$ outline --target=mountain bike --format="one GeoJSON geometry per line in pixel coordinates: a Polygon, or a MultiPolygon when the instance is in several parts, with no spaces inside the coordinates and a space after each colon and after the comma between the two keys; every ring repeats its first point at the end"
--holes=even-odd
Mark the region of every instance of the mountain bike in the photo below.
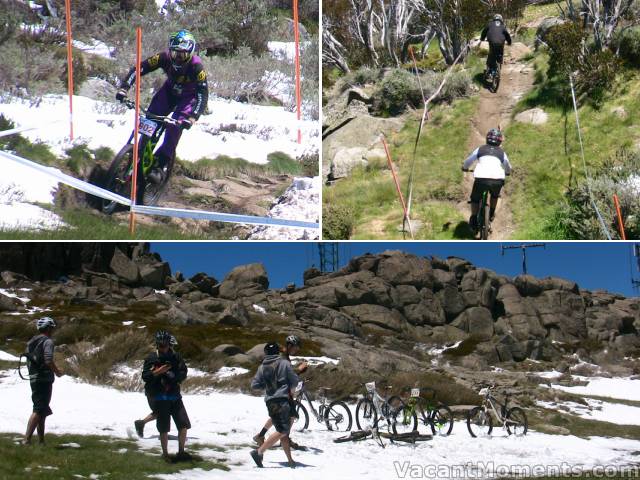
{"type": "Polygon", "coordinates": [[[491,194],[489,190],[485,189],[482,195],[480,206],[477,217],[477,230],[480,235],[480,240],[488,240],[491,230],[490,206],[491,198],[491,194]]]}
{"type": "MultiPolygon", "coordinates": [[[[356,424],[360,430],[366,430],[373,426],[377,427],[380,420],[385,420],[388,427],[392,430],[394,434],[403,434],[417,430],[417,416],[415,412],[405,417],[404,413],[405,405],[404,401],[397,395],[382,397],[377,393],[375,382],[370,382],[365,384],[365,396],[358,401],[356,408],[356,424]]],[[[394,387],[388,385],[385,389],[389,390],[394,387]]]]}
{"type": "MultiPolygon", "coordinates": [[[[160,183],[156,184],[144,181],[153,168],[157,168],[154,151],[167,125],[179,126],[179,122],[168,116],[159,116],[140,108],[139,129],[140,134],[139,141],[138,188],[143,190],[142,199],[143,205],[156,205],[168,186],[173,167],[173,161],[169,162],[160,183]]],[[[133,175],[133,167],[134,129],[127,143],[118,153],[113,160],[105,177],[104,188],[129,199],[131,194],[133,175]]],[[[112,214],[119,204],[115,201],[103,200],[101,208],[104,214],[112,214]]],[[[135,109],[135,102],[125,99],[122,103],[130,109],[135,109]]]]}
{"type": "Polygon", "coordinates": [[[299,382],[294,394],[295,410],[298,415],[298,419],[294,423],[294,428],[298,431],[302,431],[308,428],[309,424],[309,414],[307,409],[302,402],[306,400],[313,415],[318,423],[324,423],[330,431],[337,431],[341,432],[350,431],[352,426],[352,416],[349,408],[345,402],[341,401],[335,401],[328,403],[326,394],[330,387],[320,387],[320,393],[318,397],[320,404],[316,411],[310,396],[305,387],[310,380],[308,379],[299,382]]]}
{"type": "Polygon", "coordinates": [[[510,395],[505,392],[505,398],[504,403],[500,404],[492,394],[495,385],[483,388],[478,392],[483,398],[483,404],[468,411],[467,418],[467,425],[470,435],[475,438],[479,436],[490,436],[493,429],[493,417],[504,427],[509,435],[522,436],[526,435],[528,428],[528,422],[524,410],[519,407],[508,408],[510,395]]]}
{"type": "Polygon", "coordinates": [[[417,415],[418,423],[418,431],[421,425],[430,427],[430,432],[435,436],[448,436],[452,431],[454,420],[453,414],[450,408],[445,404],[436,400],[436,394],[435,389],[428,387],[422,389],[418,388],[405,387],[402,392],[410,397],[405,402],[405,407],[402,413],[403,420],[409,418],[413,415],[417,415]],[[425,394],[429,396],[426,399],[425,394]]]}
{"type": "Polygon", "coordinates": [[[493,93],[497,93],[500,84],[501,78],[501,64],[497,62],[497,66],[495,69],[491,69],[487,68],[485,75],[485,82],[489,90],[493,93]]]}

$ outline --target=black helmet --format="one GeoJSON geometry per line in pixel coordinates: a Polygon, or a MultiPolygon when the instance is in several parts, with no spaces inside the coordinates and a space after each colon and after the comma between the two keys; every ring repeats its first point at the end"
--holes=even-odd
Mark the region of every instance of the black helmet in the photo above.
{"type": "Polygon", "coordinates": [[[289,335],[286,339],[286,345],[289,345],[301,347],[302,343],[299,337],[295,335],[289,335]]]}
{"type": "Polygon", "coordinates": [[[502,143],[504,139],[502,132],[498,129],[494,128],[489,131],[486,138],[488,144],[491,145],[496,146],[500,146],[502,143]]]}
{"type": "Polygon", "coordinates": [[[278,343],[276,342],[267,342],[264,347],[264,351],[265,355],[276,355],[280,353],[280,347],[278,343]]]}
{"type": "Polygon", "coordinates": [[[155,341],[156,345],[170,345],[171,343],[172,335],[167,331],[163,330],[159,330],[155,335],[155,341]]]}

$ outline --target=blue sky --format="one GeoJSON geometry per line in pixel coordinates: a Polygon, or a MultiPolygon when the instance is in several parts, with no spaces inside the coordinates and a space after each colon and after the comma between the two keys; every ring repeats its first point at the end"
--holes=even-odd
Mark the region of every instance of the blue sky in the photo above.
{"type": "MultiPolygon", "coordinates": [[[[171,243],[153,242],[151,248],[170,263],[173,272],[180,271],[187,276],[203,271],[221,280],[234,267],[243,264],[260,262],[265,265],[272,288],[280,288],[291,282],[301,285],[303,272],[313,264],[319,267],[318,244],[297,242],[281,243],[269,243],[249,242],[171,243]]],[[[534,248],[527,251],[528,273],[539,277],[556,276],[576,281],[582,289],[603,289],[631,296],[638,296],[631,283],[631,272],[636,279],[640,279],[640,274],[632,257],[630,244],[615,242],[549,242],[544,248],[534,248]]],[[[506,275],[513,276],[522,272],[522,257],[520,249],[510,250],[501,255],[501,245],[521,245],[517,243],[444,242],[411,243],[404,242],[345,242],[339,244],[340,266],[346,264],[349,258],[368,252],[375,253],[390,249],[397,249],[423,256],[435,255],[440,257],[455,256],[466,258],[477,266],[491,269],[506,275]]]]}

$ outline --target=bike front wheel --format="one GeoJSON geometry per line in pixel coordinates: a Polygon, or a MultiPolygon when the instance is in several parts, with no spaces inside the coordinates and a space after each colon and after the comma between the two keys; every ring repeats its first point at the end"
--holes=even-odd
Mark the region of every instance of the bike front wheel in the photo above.
{"type": "Polygon", "coordinates": [[[513,407],[507,412],[506,419],[506,428],[508,433],[517,436],[523,436],[527,434],[528,428],[528,423],[526,415],[523,409],[517,407],[513,407]]]}
{"type": "Polygon", "coordinates": [[[404,404],[399,408],[392,408],[390,412],[392,419],[392,429],[394,434],[404,434],[416,431],[418,427],[417,424],[417,416],[415,409],[405,404],[404,404]]]}
{"type": "Polygon", "coordinates": [[[369,430],[375,427],[377,422],[377,413],[374,405],[372,401],[368,398],[360,399],[356,407],[356,424],[359,430],[369,430]]]}
{"type": "Polygon", "coordinates": [[[489,436],[493,430],[491,415],[482,407],[475,407],[468,412],[467,419],[467,425],[469,433],[473,438],[489,436]]]}
{"type": "MultiPolygon", "coordinates": [[[[131,195],[131,183],[132,179],[131,172],[131,167],[133,159],[133,145],[127,143],[120,151],[113,160],[105,177],[103,188],[128,199],[131,195]]],[[[115,212],[119,204],[114,201],[102,199],[101,209],[103,213],[110,215],[115,212]]]]}
{"type": "Polygon", "coordinates": [[[339,401],[333,401],[326,409],[324,414],[326,426],[330,431],[345,432],[350,431],[352,427],[352,416],[349,407],[345,402],[339,401]]]}
{"type": "Polygon", "coordinates": [[[433,435],[444,436],[448,436],[452,431],[454,420],[452,411],[446,404],[439,404],[432,412],[429,419],[431,430],[433,435]]]}
{"type": "Polygon", "coordinates": [[[299,432],[303,431],[308,428],[309,424],[309,415],[307,410],[305,406],[301,403],[295,403],[294,413],[298,416],[294,416],[294,421],[292,427],[293,430],[299,432]]]}

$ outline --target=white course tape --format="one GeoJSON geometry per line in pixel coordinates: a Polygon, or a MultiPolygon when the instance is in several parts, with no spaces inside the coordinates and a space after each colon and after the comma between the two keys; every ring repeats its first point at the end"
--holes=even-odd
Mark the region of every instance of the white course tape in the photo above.
{"type": "Polygon", "coordinates": [[[55,120],[34,126],[14,128],[14,129],[0,131],[0,137],[3,137],[23,132],[28,131],[40,129],[52,124],[59,123],[66,121],[66,120],[55,120]]]}
{"type": "Polygon", "coordinates": [[[300,228],[315,229],[319,228],[319,224],[310,222],[282,219],[244,215],[221,213],[193,210],[168,208],[134,205],[132,209],[135,213],[174,217],[224,222],[256,225],[277,226],[282,226],[296,228],[300,228]]]}
{"type": "MultiPolygon", "coordinates": [[[[195,210],[167,208],[135,205],[131,208],[136,213],[171,217],[186,218],[233,223],[238,223],[256,225],[279,226],[296,228],[319,229],[319,223],[265,217],[220,213],[195,210]]],[[[131,200],[104,189],[67,175],[53,168],[44,166],[7,152],[0,151],[0,156],[20,164],[30,167],[54,178],[65,184],[87,193],[131,207],[131,200]]]]}
{"type": "Polygon", "coordinates": [[[53,168],[44,166],[7,152],[0,151],[0,156],[4,157],[15,162],[37,170],[51,177],[56,178],[60,182],[87,193],[128,206],[131,204],[130,199],[123,197],[112,192],[75,178],[65,174],[53,168]]]}

